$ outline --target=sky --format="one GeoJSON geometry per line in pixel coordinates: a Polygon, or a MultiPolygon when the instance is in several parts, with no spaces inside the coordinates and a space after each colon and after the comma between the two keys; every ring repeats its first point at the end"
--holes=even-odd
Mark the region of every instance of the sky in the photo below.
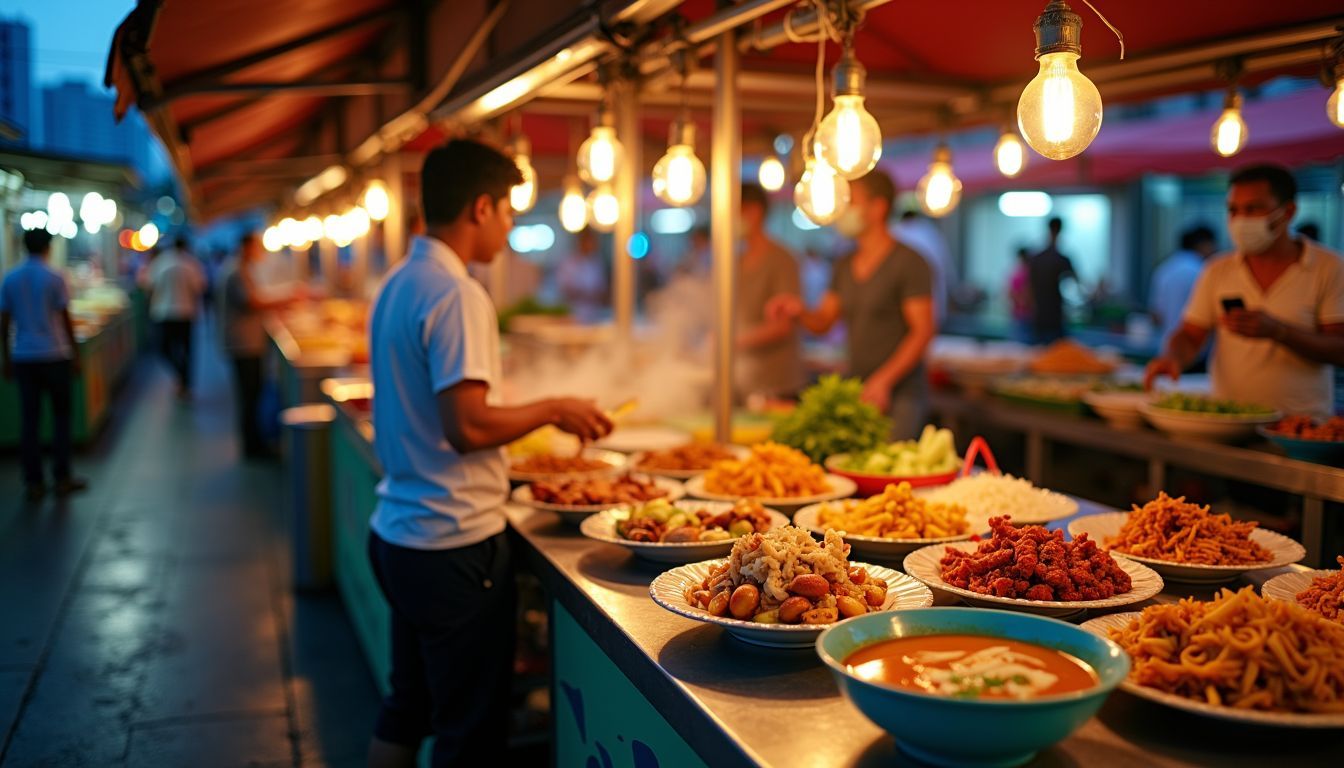
{"type": "Polygon", "coordinates": [[[33,29],[32,41],[36,83],[39,87],[72,78],[86,81],[100,88],[110,42],[116,27],[135,6],[134,0],[0,0],[0,18],[17,18],[27,21],[33,29]]]}

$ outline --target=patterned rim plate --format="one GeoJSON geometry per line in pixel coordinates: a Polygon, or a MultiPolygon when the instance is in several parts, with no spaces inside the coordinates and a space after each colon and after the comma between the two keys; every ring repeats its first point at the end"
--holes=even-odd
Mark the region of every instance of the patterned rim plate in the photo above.
{"type": "MultiPolygon", "coordinates": [[[[857,491],[857,486],[852,480],[833,474],[827,474],[826,478],[831,490],[821,494],[808,496],[773,498],[758,497],[757,500],[764,506],[794,510],[807,505],[849,497],[857,491]]],[[[686,493],[697,498],[719,501],[735,501],[744,497],[711,493],[704,489],[704,475],[699,475],[686,482],[686,493]]]]}
{"type": "MultiPolygon", "coordinates": [[[[1229,721],[1272,726],[1302,728],[1344,728],[1344,713],[1312,714],[1277,712],[1268,712],[1213,705],[1140,685],[1129,680],[1121,682],[1120,688],[1136,696],[1170,707],[1201,715],[1229,721]]],[[[1132,619],[1139,617],[1139,612],[1124,612],[1097,617],[1082,623],[1082,628],[1104,638],[1109,638],[1108,629],[1125,627],[1132,619]]]]}
{"type": "Polygon", "coordinates": [[[627,459],[625,455],[616,451],[588,448],[581,452],[582,457],[603,462],[608,466],[591,470],[570,472],[552,473],[524,472],[518,471],[513,468],[516,463],[527,460],[525,458],[511,459],[510,463],[509,480],[515,483],[528,483],[540,480],[549,480],[590,476],[612,473],[620,470],[626,466],[627,459]]]}
{"type": "MultiPolygon", "coordinates": [[[[650,586],[650,593],[654,601],[667,610],[690,619],[722,626],[732,635],[746,643],[770,648],[811,649],[820,633],[832,625],[803,625],[763,624],[712,615],[687,603],[685,591],[688,587],[701,584],[711,568],[727,561],[720,559],[687,564],[667,571],[657,577],[650,586]]],[[[913,578],[888,568],[850,561],[850,567],[864,567],[869,574],[888,581],[887,598],[881,610],[885,611],[929,607],[933,602],[933,595],[928,588],[913,578]]]]}
{"type": "MultiPolygon", "coordinates": [[[[524,485],[514,489],[511,495],[512,502],[540,510],[555,512],[568,523],[579,524],[587,517],[604,510],[626,506],[617,504],[577,505],[562,505],[537,501],[533,498],[530,485],[524,485]]],[[[671,501],[677,501],[685,496],[685,490],[681,483],[667,479],[633,475],[639,479],[649,481],[668,492],[667,499],[671,501]]]]}
{"type": "Polygon", "coordinates": [[[1296,595],[1309,587],[1315,579],[1340,573],[1336,570],[1310,570],[1306,571],[1283,573],[1268,580],[1261,586],[1261,594],[1266,598],[1292,603],[1296,603],[1296,595]]]}
{"type": "MultiPolygon", "coordinates": [[[[1220,583],[1230,581],[1250,571],[1281,568],[1295,563],[1307,556],[1304,547],[1296,541],[1277,533],[1258,528],[1249,535],[1251,539],[1270,550],[1274,559],[1265,563],[1233,565],[1211,565],[1185,564],[1129,554],[1116,550],[1110,550],[1117,556],[1146,564],[1165,578],[1186,583],[1220,583]]],[[[1073,538],[1085,533],[1100,546],[1106,546],[1106,541],[1118,534],[1129,514],[1124,511],[1084,516],[1069,523],[1068,531],[1073,538]]]]}
{"type": "MultiPolygon", "coordinates": [[[[1079,512],[1078,503],[1073,499],[1053,491],[1037,487],[1053,503],[1054,509],[1048,509],[1043,504],[1038,510],[1044,510],[1028,518],[1012,517],[1013,526],[1034,525],[1044,525],[1051,522],[1071,517],[1079,512]]],[[[946,486],[914,489],[914,496],[927,498],[954,485],[958,481],[946,486]]],[[[964,504],[967,508],[969,514],[980,515],[986,519],[1000,514],[991,509],[974,509],[964,504]]]]}
{"type": "Polygon", "coordinates": [[[1131,578],[1132,586],[1129,591],[1107,599],[1076,601],[1043,601],[985,595],[950,585],[942,579],[940,561],[949,547],[972,553],[979,546],[978,542],[965,541],[924,547],[908,555],[904,561],[904,570],[930,587],[956,595],[969,605],[1004,608],[1049,616],[1069,615],[1083,610],[1115,608],[1145,601],[1159,593],[1163,587],[1163,580],[1156,572],[1142,564],[1121,558],[1114,558],[1117,563],[1131,578]]]}
{"type": "MultiPolygon", "coordinates": [[[[704,473],[707,469],[676,470],[670,469],[647,469],[640,466],[649,452],[642,451],[629,455],[629,466],[637,471],[657,476],[666,477],[683,481],[688,480],[704,473]]],[[[749,449],[735,445],[728,445],[727,450],[738,458],[744,458],[750,454],[749,449]]]]}
{"type": "MultiPolygon", "coordinates": [[[[630,509],[609,509],[587,517],[579,527],[583,534],[592,539],[625,547],[637,556],[651,561],[682,564],[728,555],[736,539],[729,539],[707,542],[682,542],[668,543],[631,541],[623,538],[616,532],[617,522],[628,517],[630,509]]],[[[733,507],[731,503],[706,501],[682,500],[674,503],[675,507],[687,510],[708,510],[716,513],[733,507]]],[[[789,525],[789,519],[779,512],[767,509],[772,529],[789,525]]]]}
{"type": "MultiPolygon", "coordinates": [[[[951,537],[904,539],[877,537],[843,533],[843,538],[851,547],[851,552],[854,556],[885,561],[898,560],[916,550],[929,545],[969,540],[972,535],[984,534],[990,531],[987,518],[968,514],[970,528],[967,533],[951,537]]],[[[818,523],[819,513],[826,503],[808,505],[794,514],[794,524],[809,531],[818,536],[824,536],[828,527],[818,523]]]]}

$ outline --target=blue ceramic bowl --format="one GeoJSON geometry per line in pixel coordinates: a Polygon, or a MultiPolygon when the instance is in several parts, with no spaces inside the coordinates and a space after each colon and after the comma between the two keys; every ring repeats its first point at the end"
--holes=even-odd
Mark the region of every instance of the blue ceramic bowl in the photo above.
{"type": "Polygon", "coordinates": [[[1018,612],[960,607],[938,607],[874,613],[840,622],[822,633],[815,644],[819,655],[833,673],[842,692],[863,714],[893,735],[900,749],[918,760],[937,766],[1019,766],[1031,760],[1038,751],[1062,740],[1092,717],[1130,670],[1130,658],[1117,644],[1062,621],[1018,612]],[[1000,637],[1051,647],[1072,655],[1091,665],[1101,679],[1098,686],[1084,691],[1023,701],[951,699],[861,679],[848,672],[843,660],[861,648],[890,639],[935,634],[965,634],[1000,637]]]}
{"type": "Polygon", "coordinates": [[[1332,465],[1339,464],[1344,458],[1344,442],[1299,439],[1276,433],[1262,427],[1258,430],[1261,435],[1280,447],[1291,458],[1312,463],[1332,465]]]}

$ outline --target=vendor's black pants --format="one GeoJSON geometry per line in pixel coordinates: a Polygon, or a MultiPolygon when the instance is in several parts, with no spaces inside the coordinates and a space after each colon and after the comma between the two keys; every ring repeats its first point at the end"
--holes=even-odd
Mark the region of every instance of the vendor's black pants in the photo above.
{"type": "Polygon", "coordinates": [[[71,444],[72,374],[70,360],[47,362],[13,362],[13,368],[20,398],[20,448],[25,485],[33,489],[44,486],[40,432],[43,397],[50,399],[52,418],[53,479],[58,483],[71,478],[71,444]]]}
{"type": "Polygon", "coordinates": [[[184,320],[163,320],[158,323],[160,338],[161,353],[176,372],[180,391],[190,391],[191,384],[193,322],[189,319],[184,320]]]}
{"type": "Polygon", "coordinates": [[[393,545],[370,533],[369,554],[376,577],[392,611],[390,695],[383,702],[374,735],[382,741],[416,748],[427,735],[436,736],[432,763],[435,768],[499,765],[506,748],[515,640],[515,592],[507,534],[502,533],[476,545],[452,550],[416,550],[393,545]]]}
{"type": "Polygon", "coordinates": [[[248,457],[264,454],[266,447],[260,426],[259,404],[262,385],[262,360],[260,356],[235,356],[233,360],[237,390],[237,399],[236,404],[239,423],[239,435],[243,453],[248,457]]]}

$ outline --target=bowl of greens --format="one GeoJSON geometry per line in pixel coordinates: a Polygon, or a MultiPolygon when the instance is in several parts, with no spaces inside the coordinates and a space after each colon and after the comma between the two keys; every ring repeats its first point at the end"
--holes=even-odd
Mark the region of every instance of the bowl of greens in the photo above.
{"type": "Polygon", "coordinates": [[[889,485],[907,481],[912,487],[927,487],[947,484],[956,478],[962,466],[962,459],[957,455],[952,432],[927,425],[918,439],[887,443],[863,452],[837,454],[826,459],[825,466],[832,473],[851,479],[856,483],[858,495],[869,496],[881,493],[889,485]]]}
{"type": "Polygon", "coordinates": [[[1152,402],[1140,404],[1139,411],[1149,424],[1175,438],[1223,442],[1233,442],[1254,436],[1258,427],[1277,422],[1283,416],[1280,412],[1264,406],[1186,393],[1169,393],[1152,402]]]}
{"type": "Polygon", "coordinates": [[[859,379],[828,375],[821,378],[817,384],[803,391],[796,408],[776,421],[771,437],[773,441],[797,449],[819,464],[835,454],[864,452],[878,447],[889,439],[890,421],[874,407],[861,399],[862,383],[859,379]]]}

